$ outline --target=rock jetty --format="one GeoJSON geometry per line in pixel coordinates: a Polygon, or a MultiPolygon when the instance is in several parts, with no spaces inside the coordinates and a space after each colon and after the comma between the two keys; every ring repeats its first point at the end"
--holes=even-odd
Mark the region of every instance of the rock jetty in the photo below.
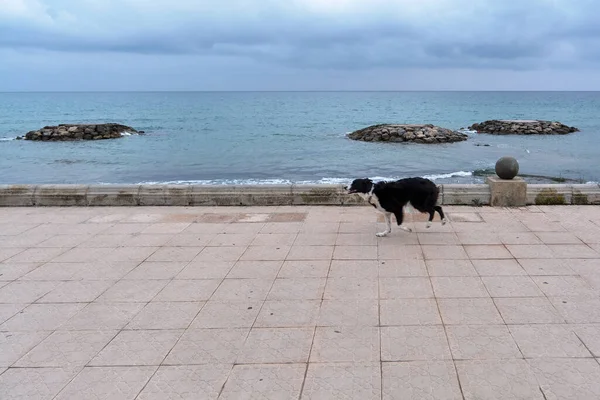
{"type": "Polygon", "coordinates": [[[560,135],[580,131],[577,128],[568,126],[556,121],[528,120],[490,120],[480,123],[475,123],[468,128],[479,133],[486,133],[498,135],[560,135]]]}
{"type": "Polygon", "coordinates": [[[429,124],[418,125],[412,124],[381,124],[371,126],[351,133],[347,135],[349,139],[371,142],[408,142],[432,144],[437,143],[446,143],[464,141],[469,137],[466,134],[429,124]]]}
{"type": "Polygon", "coordinates": [[[114,123],[107,123],[103,124],[61,124],[57,126],[47,126],[39,130],[29,132],[22,137],[16,139],[20,139],[36,141],[65,141],[88,140],[98,140],[119,138],[127,134],[140,134],[144,131],[138,131],[131,127],[114,123]]]}

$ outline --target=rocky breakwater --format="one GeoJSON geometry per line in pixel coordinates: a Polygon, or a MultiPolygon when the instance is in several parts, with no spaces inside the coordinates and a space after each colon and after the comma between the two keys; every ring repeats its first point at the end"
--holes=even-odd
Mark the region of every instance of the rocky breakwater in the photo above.
{"type": "Polygon", "coordinates": [[[463,141],[467,140],[468,136],[462,133],[430,124],[419,125],[407,124],[382,124],[368,127],[351,133],[347,135],[350,139],[371,142],[408,142],[432,144],[435,143],[446,143],[463,141]]]}
{"type": "Polygon", "coordinates": [[[47,126],[39,130],[28,132],[25,136],[17,138],[18,139],[37,141],[64,141],[87,140],[92,140],[113,139],[132,134],[142,134],[144,131],[138,131],[131,127],[114,123],[107,123],[103,124],[61,124],[57,126],[47,126]]]}
{"type": "Polygon", "coordinates": [[[479,133],[486,133],[498,135],[557,135],[566,134],[579,131],[577,128],[568,126],[556,121],[528,120],[490,120],[480,123],[475,123],[468,128],[479,133]]]}

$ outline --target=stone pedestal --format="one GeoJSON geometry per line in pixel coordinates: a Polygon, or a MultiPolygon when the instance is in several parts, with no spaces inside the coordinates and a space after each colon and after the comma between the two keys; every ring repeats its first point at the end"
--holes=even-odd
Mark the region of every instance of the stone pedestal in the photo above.
{"type": "Polygon", "coordinates": [[[487,177],[487,182],[490,187],[490,205],[497,207],[521,207],[526,205],[527,195],[527,184],[522,178],[516,177],[510,180],[501,179],[497,176],[487,177]]]}

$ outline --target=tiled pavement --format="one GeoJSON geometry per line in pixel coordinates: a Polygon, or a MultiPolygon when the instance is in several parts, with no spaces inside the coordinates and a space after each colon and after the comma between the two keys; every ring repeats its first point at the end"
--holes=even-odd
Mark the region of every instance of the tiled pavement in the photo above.
{"type": "Polygon", "coordinates": [[[411,234],[395,229],[391,236],[377,239],[373,233],[383,228],[376,212],[369,207],[178,208],[0,208],[0,399],[333,399],[600,399],[600,206],[555,206],[509,209],[446,207],[451,223],[426,229],[421,217],[408,223],[416,232],[411,234]]]}

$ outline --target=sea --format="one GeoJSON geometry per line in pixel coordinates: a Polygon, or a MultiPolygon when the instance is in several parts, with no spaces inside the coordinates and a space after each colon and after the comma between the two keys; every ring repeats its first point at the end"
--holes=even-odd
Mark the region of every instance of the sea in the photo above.
{"type": "Polygon", "coordinates": [[[47,184],[84,183],[95,184],[180,183],[217,185],[311,183],[345,183],[354,178],[393,179],[412,176],[425,176],[439,183],[480,183],[503,155],[515,157],[520,164],[520,174],[535,182],[600,182],[600,92],[119,92],[29,93],[0,93],[0,184],[47,184]],[[468,141],[450,144],[373,143],[352,141],[346,137],[349,132],[379,123],[428,123],[467,132],[468,141]],[[34,142],[14,139],[30,131],[61,123],[98,123],[117,122],[145,131],[145,135],[133,135],[111,140],[68,142],[34,142]],[[532,119],[555,120],[580,129],[577,133],[553,136],[498,136],[475,133],[464,128],[487,119],[532,119]]]}

